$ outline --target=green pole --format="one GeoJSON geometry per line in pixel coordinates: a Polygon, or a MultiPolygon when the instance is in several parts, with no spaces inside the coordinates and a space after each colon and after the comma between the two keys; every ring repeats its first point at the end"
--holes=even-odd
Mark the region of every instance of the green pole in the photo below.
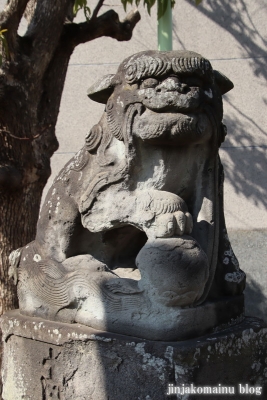
{"type": "Polygon", "coordinates": [[[158,10],[163,7],[163,3],[167,2],[167,7],[163,15],[159,18],[158,19],[158,50],[163,51],[167,51],[172,50],[172,17],[171,0],[158,0],[158,10]]]}

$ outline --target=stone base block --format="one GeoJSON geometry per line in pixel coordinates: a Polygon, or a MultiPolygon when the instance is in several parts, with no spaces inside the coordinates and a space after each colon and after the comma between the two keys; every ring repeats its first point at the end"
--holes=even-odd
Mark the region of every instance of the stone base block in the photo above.
{"type": "Polygon", "coordinates": [[[267,330],[260,319],[246,317],[242,323],[219,332],[186,341],[174,342],[164,342],[143,340],[133,337],[96,331],[90,328],[77,324],[66,324],[22,316],[17,310],[5,314],[2,318],[2,325],[4,345],[3,372],[3,400],[45,400],[49,399],[80,400],[127,400],[200,399],[246,399],[267,398],[267,330]]]}

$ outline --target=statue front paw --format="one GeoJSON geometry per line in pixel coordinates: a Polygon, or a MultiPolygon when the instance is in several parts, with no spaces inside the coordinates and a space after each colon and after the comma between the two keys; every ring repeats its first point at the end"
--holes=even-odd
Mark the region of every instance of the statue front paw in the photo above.
{"type": "Polygon", "coordinates": [[[192,215],[188,212],[177,211],[173,213],[162,214],[156,217],[154,227],[155,237],[159,238],[170,237],[176,235],[181,236],[185,234],[188,235],[192,232],[193,224],[192,215]]]}
{"type": "Polygon", "coordinates": [[[157,190],[151,190],[144,193],[140,190],[136,195],[137,202],[136,200],[137,211],[133,219],[134,220],[140,223],[141,228],[145,231],[148,237],[161,238],[176,236],[181,236],[185,234],[189,235],[192,231],[193,227],[193,222],[192,217],[188,210],[187,206],[183,199],[174,193],[157,190]]]}

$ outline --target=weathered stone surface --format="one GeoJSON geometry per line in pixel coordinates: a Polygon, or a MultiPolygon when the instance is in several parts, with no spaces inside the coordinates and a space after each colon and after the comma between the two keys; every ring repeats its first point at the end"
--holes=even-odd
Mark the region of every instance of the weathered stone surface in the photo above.
{"type": "Polygon", "coordinates": [[[224,221],[223,202],[223,169],[217,152],[226,134],[226,128],[222,123],[222,95],[232,89],[233,83],[221,73],[212,69],[210,62],[199,54],[187,50],[170,52],[145,51],[132,56],[122,62],[116,74],[107,76],[94,84],[88,91],[89,98],[106,105],[102,119],[87,134],[84,146],[59,174],[49,192],[40,216],[35,241],[11,254],[11,274],[18,283],[18,292],[21,312],[27,315],[68,322],[78,322],[98,329],[132,335],[152,340],[180,340],[205,333],[215,327],[242,316],[243,306],[241,295],[245,285],[245,274],[240,269],[228,239],[224,221]]]}
{"type": "Polygon", "coordinates": [[[234,399],[256,399],[255,395],[238,395],[238,384],[261,388],[261,400],[267,397],[267,352],[266,348],[267,332],[261,321],[255,318],[247,318],[240,324],[220,332],[190,340],[177,342],[156,342],[104,332],[98,332],[94,329],[76,324],[66,324],[22,316],[17,310],[4,315],[2,322],[4,345],[3,378],[4,385],[3,400],[41,400],[49,399],[80,400],[157,400],[169,399],[198,400],[207,398],[214,400],[230,398],[229,396],[217,395],[207,396],[201,395],[167,396],[168,383],[181,388],[191,384],[196,387],[234,387],[235,393],[234,399]]]}
{"type": "MultiPolygon", "coordinates": [[[[230,92],[224,102],[224,120],[228,129],[228,134],[220,149],[221,156],[225,171],[225,208],[227,229],[234,230],[234,244],[230,235],[232,246],[242,269],[253,278],[252,291],[246,291],[245,302],[253,312],[248,314],[263,318],[267,305],[267,275],[262,274],[262,270],[266,268],[266,238],[263,243],[262,252],[257,252],[259,236],[266,236],[267,187],[266,182],[267,158],[267,145],[266,81],[267,73],[265,56],[267,49],[267,43],[260,38],[267,38],[267,1],[238,0],[233,2],[228,2],[227,8],[224,1],[209,2],[203,1],[197,8],[192,1],[176,2],[173,14],[174,24],[173,49],[181,48],[192,49],[210,59],[214,68],[222,72],[234,82],[236,88],[230,92]],[[250,256],[249,247],[255,247],[257,253],[255,261],[254,250],[250,256]],[[261,304],[259,313],[257,304],[261,304]]],[[[142,15],[141,23],[137,25],[131,41],[126,43],[113,41],[108,38],[99,39],[89,44],[78,47],[72,57],[65,85],[57,127],[57,135],[60,145],[59,151],[52,157],[52,176],[46,190],[50,187],[55,177],[72,155],[84,144],[84,126],[93,126],[102,114],[103,105],[90,101],[90,105],[86,102],[85,87],[89,87],[95,80],[106,74],[114,73],[115,63],[138,51],[157,47],[157,27],[156,8],[149,17],[140,4],[139,9],[142,15]],[[72,128],[75,120],[75,129],[72,128]]],[[[118,14],[123,13],[122,6],[118,7],[118,14]]]]}

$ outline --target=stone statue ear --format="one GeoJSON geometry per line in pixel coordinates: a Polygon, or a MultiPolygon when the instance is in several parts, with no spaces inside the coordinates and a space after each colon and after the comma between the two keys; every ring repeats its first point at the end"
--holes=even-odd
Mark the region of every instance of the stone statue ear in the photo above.
{"type": "Polygon", "coordinates": [[[114,74],[110,74],[105,76],[99,80],[88,89],[87,94],[90,99],[97,102],[101,103],[106,104],[108,99],[112,93],[114,89],[114,83],[112,83],[112,80],[115,75],[114,74]]]}
{"type": "Polygon", "coordinates": [[[215,82],[219,88],[222,95],[233,89],[234,85],[230,79],[229,79],[224,75],[221,72],[214,70],[214,74],[215,82]]]}

